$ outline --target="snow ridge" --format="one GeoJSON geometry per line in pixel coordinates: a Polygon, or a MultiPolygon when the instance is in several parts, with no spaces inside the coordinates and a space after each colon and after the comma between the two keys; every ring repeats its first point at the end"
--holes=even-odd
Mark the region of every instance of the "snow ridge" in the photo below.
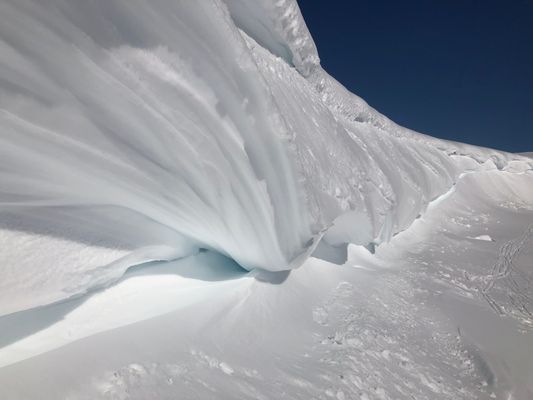
{"type": "Polygon", "coordinates": [[[296,0],[259,0],[255,1],[245,0],[224,0],[237,27],[241,29],[254,40],[274,54],[284,59],[298,70],[305,77],[311,75],[321,64],[316,46],[306,25],[296,0]]]}
{"type": "Polygon", "coordinates": [[[300,266],[323,238],[328,245],[341,248],[348,243],[372,246],[389,240],[394,234],[408,227],[431,201],[449,190],[463,171],[492,168],[525,171],[533,162],[525,157],[433,139],[398,126],[352,94],[321,69],[316,49],[295,0],[219,0],[178,2],[174,0],[97,0],[90,2],[83,0],[6,0],[0,3],[0,192],[0,315],[64,299],[116,280],[129,266],[153,260],[170,260],[193,254],[203,247],[228,256],[247,269],[286,270],[300,266]]]}

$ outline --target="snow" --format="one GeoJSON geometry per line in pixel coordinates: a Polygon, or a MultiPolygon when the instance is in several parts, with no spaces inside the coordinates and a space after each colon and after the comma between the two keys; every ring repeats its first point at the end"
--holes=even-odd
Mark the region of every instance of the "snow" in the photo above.
{"type": "MultiPolygon", "coordinates": [[[[193,254],[201,247],[229,256],[246,269],[286,270],[300,266],[322,239],[333,245],[359,244],[371,246],[388,241],[394,234],[407,228],[432,200],[449,190],[466,167],[462,157],[472,161],[466,169],[484,168],[489,162],[504,170],[514,162],[526,169],[532,164],[519,156],[435,140],[395,125],[338,84],[321,69],[313,42],[295,1],[180,2],[161,0],[153,4],[139,0],[124,4],[118,0],[90,2],[53,0],[49,3],[7,0],[1,4],[0,51],[2,58],[0,94],[0,209],[3,235],[13,239],[12,231],[23,232],[26,241],[40,243],[32,250],[11,242],[0,250],[3,276],[21,270],[39,288],[32,300],[16,300],[3,307],[4,313],[39,306],[109,284],[122,276],[128,266],[152,260],[170,260],[193,254]],[[78,257],[80,241],[88,257],[78,257]],[[19,261],[26,252],[33,265],[19,261]]],[[[9,280],[9,298],[29,299],[27,289],[9,280]]],[[[8,293],[7,285],[0,284],[0,293],[8,293]]]]}
{"type": "Polygon", "coordinates": [[[181,261],[133,270],[119,283],[83,299],[83,304],[64,303],[63,318],[53,318],[54,305],[21,316],[16,326],[25,326],[39,314],[45,327],[32,334],[18,332],[21,337],[0,349],[0,359],[40,348],[46,337],[63,346],[0,369],[0,387],[6,397],[42,398],[44,384],[48,389],[45,398],[106,399],[172,398],[175,394],[186,398],[277,398],[284,392],[286,397],[347,398],[405,399],[414,398],[459,399],[502,398],[529,399],[532,392],[533,350],[532,320],[525,310],[532,305],[524,277],[531,278],[532,238],[522,240],[533,221],[533,173],[517,174],[495,170],[462,176],[452,193],[433,205],[409,229],[395,236],[390,242],[377,247],[374,256],[361,246],[350,245],[347,263],[342,267],[314,258],[276,282],[277,273],[249,274],[225,258],[209,252],[181,261]],[[521,248],[512,257],[512,268],[507,275],[494,273],[492,263],[507,260],[506,249],[521,248]],[[500,316],[479,290],[491,281],[495,282],[488,294],[504,312],[500,316]],[[475,236],[484,231],[496,240],[496,246],[480,240],[464,240],[468,236],[475,236]],[[82,335],[105,326],[109,329],[96,335],[82,335]],[[515,204],[518,197],[525,203],[515,204]]]}
{"type": "Polygon", "coordinates": [[[251,1],[247,0],[225,0],[233,21],[237,27],[245,32],[262,46],[274,55],[280,57],[297,69],[299,73],[306,77],[310,75],[315,69],[319,68],[320,62],[317,49],[306,25],[296,1],[292,0],[280,0],[276,1],[264,0],[251,1]]]}
{"type": "Polygon", "coordinates": [[[279,398],[279,386],[290,388],[288,397],[351,398],[476,398],[476,392],[528,398],[530,363],[520,357],[531,347],[527,261],[530,257],[533,161],[528,157],[436,139],[399,126],[350,92],[321,68],[318,53],[295,0],[211,0],[207,1],[143,0],[4,0],[0,2],[0,342],[0,395],[37,398],[41,382],[62,382],[46,395],[56,398],[165,398],[184,392],[192,397],[243,398],[279,398]],[[472,321],[496,326],[502,340],[483,334],[472,321]],[[90,349],[89,361],[77,372],[65,367],[90,349]],[[521,351],[506,349],[515,341],[521,351]]]}
{"type": "Polygon", "coordinates": [[[19,312],[0,320],[0,329],[15,336],[11,326],[26,326],[36,319],[43,318],[53,322],[50,327],[45,327],[34,334],[24,337],[25,332],[17,332],[22,338],[0,349],[0,368],[51,350],[85,337],[168,313],[200,302],[207,297],[215,296],[218,290],[225,291],[229,286],[233,292],[239,288],[232,280],[240,278],[242,287],[246,289],[248,280],[242,269],[229,259],[213,253],[203,253],[182,260],[144,265],[142,269],[128,271],[120,282],[102,291],[94,292],[88,297],[48,306],[46,310],[39,309],[19,312]]]}
{"type": "MultiPolygon", "coordinates": [[[[190,254],[200,247],[213,249],[229,256],[248,268],[284,269],[289,267],[290,261],[305,251],[312,236],[302,211],[298,211],[299,197],[288,155],[278,133],[279,118],[264,85],[258,84],[258,74],[242,39],[220,3],[190,4],[161,1],[156,8],[142,1],[119,6],[117,2],[54,2],[45,5],[39,2],[9,2],[2,2],[2,16],[8,22],[2,25],[3,76],[2,101],[0,149],[2,189],[1,207],[24,226],[10,226],[9,230],[52,230],[52,234],[70,239],[73,235],[97,237],[101,247],[114,249],[117,236],[133,254],[139,246],[169,245],[176,248],[176,257],[190,254]],[[124,213],[133,223],[123,227],[112,226],[116,213],[124,213]],[[58,227],[57,211],[69,225],[69,233],[58,227]],[[144,19],[142,15],[150,15],[158,21],[156,31],[151,20],[144,19]],[[27,223],[26,212],[37,220],[27,223]]],[[[82,265],[62,264],[55,268],[81,270],[75,281],[83,280],[82,265]]],[[[102,256],[102,265],[107,265],[108,259],[102,256]]]]}

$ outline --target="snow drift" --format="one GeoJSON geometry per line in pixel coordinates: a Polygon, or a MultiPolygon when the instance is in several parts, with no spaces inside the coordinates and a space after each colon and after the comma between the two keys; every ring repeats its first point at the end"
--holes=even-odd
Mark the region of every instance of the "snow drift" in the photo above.
{"type": "Polygon", "coordinates": [[[298,267],[322,240],[329,246],[380,244],[409,226],[430,202],[448,191],[464,171],[493,168],[521,171],[531,168],[532,160],[491,150],[437,140],[398,126],[341,86],[321,68],[316,48],[294,0],[209,0],[205,1],[147,0],[1,0],[0,5],[0,257],[0,315],[59,300],[109,283],[121,276],[128,267],[153,260],[172,260],[206,248],[228,256],[247,269],[283,270],[298,267]]]}

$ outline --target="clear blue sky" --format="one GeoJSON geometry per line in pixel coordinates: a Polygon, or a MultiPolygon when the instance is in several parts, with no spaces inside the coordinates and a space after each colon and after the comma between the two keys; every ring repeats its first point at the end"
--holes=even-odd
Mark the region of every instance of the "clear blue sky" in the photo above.
{"type": "Polygon", "coordinates": [[[349,89],[362,97],[371,105],[398,123],[429,135],[515,152],[533,150],[533,0],[341,0],[299,0],[300,7],[318,48],[323,67],[349,89]]]}

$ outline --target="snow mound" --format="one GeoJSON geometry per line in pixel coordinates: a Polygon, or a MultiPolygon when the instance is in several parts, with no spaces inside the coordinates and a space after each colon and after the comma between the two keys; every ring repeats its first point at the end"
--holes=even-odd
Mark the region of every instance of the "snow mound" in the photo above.
{"type": "Polygon", "coordinates": [[[176,259],[205,248],[226,255],[247,269],[284,270],[300,266],[323,238],[331,246],[380,244],[408,227],[432,200],[449,191],[462,173],[469,170],[504,169],[520,172],[531,168],[532,162],[524,157],[433,139],[398,126],[349,92],[321,69],[315,47],[295,0],[228,1],[121,0],[48,0],[4,0],[0,5],[0,234],[3,241],[0,250],[0,313],[13,312],[70,297],[116,281],[128,267],[149,261],[176,259]]]}

